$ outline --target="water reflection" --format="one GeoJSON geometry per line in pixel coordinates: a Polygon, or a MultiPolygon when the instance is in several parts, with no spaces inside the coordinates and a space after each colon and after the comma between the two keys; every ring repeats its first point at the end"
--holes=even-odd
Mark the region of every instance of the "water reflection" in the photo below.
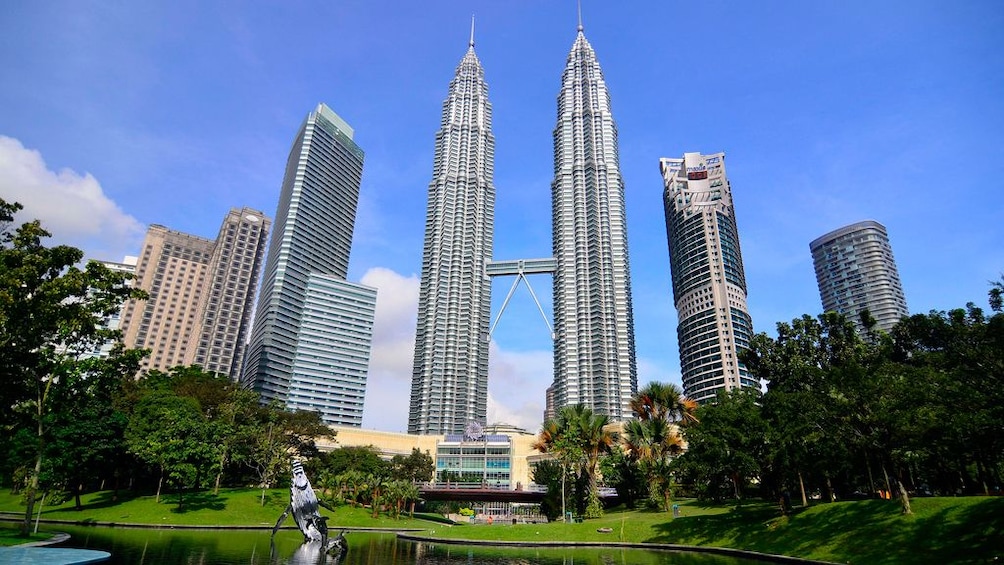
{"type": "Polygon", "coordinates": [[[302,544],[302,534],[287,530],[276,535],[273,546],[269,530],[188,530],[79,527],[59,527],[73,536],[65,546],[108,551],[112,554],[110,565],[174,565],[180,563],[197,563],[201,565],[314,565],[318,564],[363,565],[663,565],[751,565],[757,562],[711,555],[634,549],[604,548],[520,548],[489,546],[466,546],[398,540],[393,534],[349,532],[346,536],[350,548],[343,561],[337,562],[320,551],[320,545],[302,544]]]}
{"type": "Polygon", "coordinates": [[[317,540],[302,543],[300,547],[296,549],[290,558],[284,559],[278,555],[278,552],[273,552],[270,559],[271,562],[276,564],[303,565],[341,565],[343,561],[343,553],[332,554],[326,551],[321,541],[317,540]]]}

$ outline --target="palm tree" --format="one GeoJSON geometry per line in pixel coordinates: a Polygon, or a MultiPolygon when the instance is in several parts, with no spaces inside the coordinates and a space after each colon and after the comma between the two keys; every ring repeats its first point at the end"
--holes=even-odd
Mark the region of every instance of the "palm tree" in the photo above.
{"type": "Polygon", "coordinates": [[[403,510],[405,504],[408,504],[408,511],[410,516],[413,517],[414,513],[415,505],[420,496],[420,491],[414,482],[405,480],[406,481],[402,481],[400,494],[402,504],[401,509],[403,510]]]}
{"type": "Polygon", "coordinates": [[[360,472],[356,470],[348,470],[336,476],[336,480],[339,487],[341,498],[348,501],[354,507],[360,503],[361,486],[365,481],[365,476],[360,472]],[[348,498],[351,493],[351,500],[348,498]]]}
{"type": "Polygon", "coordinates": [[[599,459],[601,455],[608,453],[616,442],[616,435],[608,429],[609,417],[605,415],[595,415],[588,409],[584,409],[579,419],[579,423],[585,462],[585,471],[587,475],[589,487],[589,499],[586,510],[586,518],[598,517],[602,515],[602,508],[599,500],[597,480],[599,459]]]}
{"type": "Polygon", "coordinates": [[[698,422],[695,414],[697,403],[686,397],[676,385],[652,382],[634,395],[629,404],[637,419],[628,422],[625,428],[624,444],[631,458],[637,462],[649,481],[650,494],[662,502],[664,510],[669,511],[672,494],[672,477],[669,464],[672,459],[683,452],[685,441],[681,430],[698,422]]]}
{"type": "Polygon", "coordinates": [[[598,517],[601,513],[597,486],[598,462],[601,455],[608,452],[616,441],[615,434],[606,428],[610,419],[604,415],[595,415],[592,410],[580,404],[563,408],[559,413],[558,418],[546,421],[532,447],[543,453],[551,453],[560,461],[563,470],[562,485],[564,489],[564,476],[570,468],[580,475],[584,473],[588,480],[589,490],[586,511],[586,517],[598,517]]]}
{"type": "Polygon", "coordinates": [[[657,420],[664,420],[682,425],[689,425],[697,422],[695,415],[697,402],[685,396],[679,387],[671,383],[650,382],[633,396],[629,404],[637,419],[644,421],[657,420]]]}
{"type": "Polygon", "coordinates": [[[396,480],[391,482],[387,486],[387,499],[393,501],[395,519],[399,518],[405,504],[410,502],[410,513],[413,518],[414,512],[415,502],[420,498],[420,491],[411,481],[405,480],[396,480]]]}
{"type": "Polygon", "coordinates": [[[404,502],[403,485],[404,481],[398,480],[391,480],[385,484],[383,492],[385,500],[390,504],[390,512],[395,519],[399,518],[401,508],[404,502]]]}
{"type": "Polygon", "coordinates": [[[366,493],[369,497],[372,509],[372,517],[377,518],[383,502],[388,481],[385,477],[378,474],[367,474],[360,482],[357,487],[357,492],[366,493]]]}
{"type": "Polygon", "coordinates": [[[685,443],[678,426],[663,419],[653,420],[632,420],[625,425],[624,443],[630,457],[637,462],[648,480],[650,494],[661,501],[664,510],[669,510],[672,494],[672,478],[669,466],[672,459],[683,452],[685,443]]]}

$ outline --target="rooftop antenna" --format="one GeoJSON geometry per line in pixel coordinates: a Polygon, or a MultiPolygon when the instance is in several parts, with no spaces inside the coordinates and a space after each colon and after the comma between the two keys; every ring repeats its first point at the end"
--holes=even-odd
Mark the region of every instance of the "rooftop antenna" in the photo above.
{"type": "Polygon", "coordinates": [[[578,32],[582,32],[584,28],[583,29],[582,19],[581,0],[577,0],[578,16],[578,25],[577,30],[578,32]]]}
{"type": "Polygon", "coordinates": [[[473,48],[475,43],[474,41],[474,37],[475,19],[474,15],[472,13],[471,28],[469,46],[473,48]]]}

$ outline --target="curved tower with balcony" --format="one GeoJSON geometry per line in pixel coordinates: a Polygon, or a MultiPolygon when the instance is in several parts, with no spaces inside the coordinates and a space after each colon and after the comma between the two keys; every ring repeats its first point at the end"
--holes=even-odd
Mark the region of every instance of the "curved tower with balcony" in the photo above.
{"type": "Polygon", "coordinates": [[[854,323],[860,334],[868,336],[860,315],[866,309],[875,321],[875,329],[889,332],[903,317],[910,316],[885,226],[875,220],[864,220],[832,231],[812,241],[810,246],[817,282],[824,311],[834,311],[845,315],[849,321],[854,323]]]}
{"type": "Polygon", "coordinates": [[[719,391],[745,387],[758,388],[759,384],[739,361],[738,351],[748,346],[753,333],[751,317],[748,312],[746,283],[730,186],[725,171],[725,154],[686,153],[682,159],[664,158],[659,161],[665,188],[663,193],[670,259],[673,293],[679,321],[677,330],[684,394],[700,402],[713,400],[719,391]]]}
{"type": "Polygon", "coordinates": [[[553,284],[555,329],[553,394],[555,410],[571,405],[584,404],[595,412],[619,421],[630,417],[629,400],[637,389],[637,376],[624,190],[619,164],[617,130],[613,119],[609,94],[595,52],[585,37],[581,23],[568,57],[558,98],[557,124],[554,130],[554,179],[552,183],[553,249],[556,266],[553,284]]]}
{"type": "Polygon", "coordinates": [[[485,272],[485,264],[492,259],[495,193],[493,182],[494,154],[491,106],[482,66],[475,53],[472,29],[470,47],[457,68],[442,110],[441,126],[437,133],[432,179],[429,186],[408,430],[412,434],[461,434],[470,420],[484,423],[487,415],[488,341],[491,301],[491,283],[485,272]]]}

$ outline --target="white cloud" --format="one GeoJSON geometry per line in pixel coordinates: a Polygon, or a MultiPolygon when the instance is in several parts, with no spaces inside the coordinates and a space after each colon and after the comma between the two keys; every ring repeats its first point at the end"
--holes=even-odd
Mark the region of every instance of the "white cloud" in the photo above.
{"type": "Polygon", "coordinates": [[[0,135],[0,190],[4,199],[21,203],[25,208],[18,216],[19,221],[39,219],[43,227],[53,234],[52,243],[73,245],[84,250],[87,258],[118,260],[127,254],[136,254],[140,246],[145,228],[138,220],[126,213],[105,194],[99,182],[89,172],[82,175],[70,169],[51,171],[38,151],[25,148],[19,140],[0,135]]]}
{"type": "Polygon", "coordinates": [[[389,269],[377,267],[369,269],[360,280],[361,284],[378,288],[373,340],[373,354],[378,351],[384,355],[371,355],[371,367],[375,363],[378,368],[394,371],[406,370],[410,381],[416,323],[419,283],[418,276],[405,277],[389,269]]]}
{"type": "Polygon", "coordinates": [[[361,283],[378,289],[373,335],[363,419],[364,428],[401,432],[406,431],[407,424],[417,311],[419,281],[417,276],[406,277],[386,268],[371,268],[362,276],[361,283]]]}
{"type": "Polygon", "coordinates": [[[553,352],[548,350],[539,350],[515,352],[502,350],[493,340],[490,351],[488,417],[489,423],[503,423],[515,425],[534,433],[539,429],[543,419],[546,389],[553,381],[553,352]]]}

